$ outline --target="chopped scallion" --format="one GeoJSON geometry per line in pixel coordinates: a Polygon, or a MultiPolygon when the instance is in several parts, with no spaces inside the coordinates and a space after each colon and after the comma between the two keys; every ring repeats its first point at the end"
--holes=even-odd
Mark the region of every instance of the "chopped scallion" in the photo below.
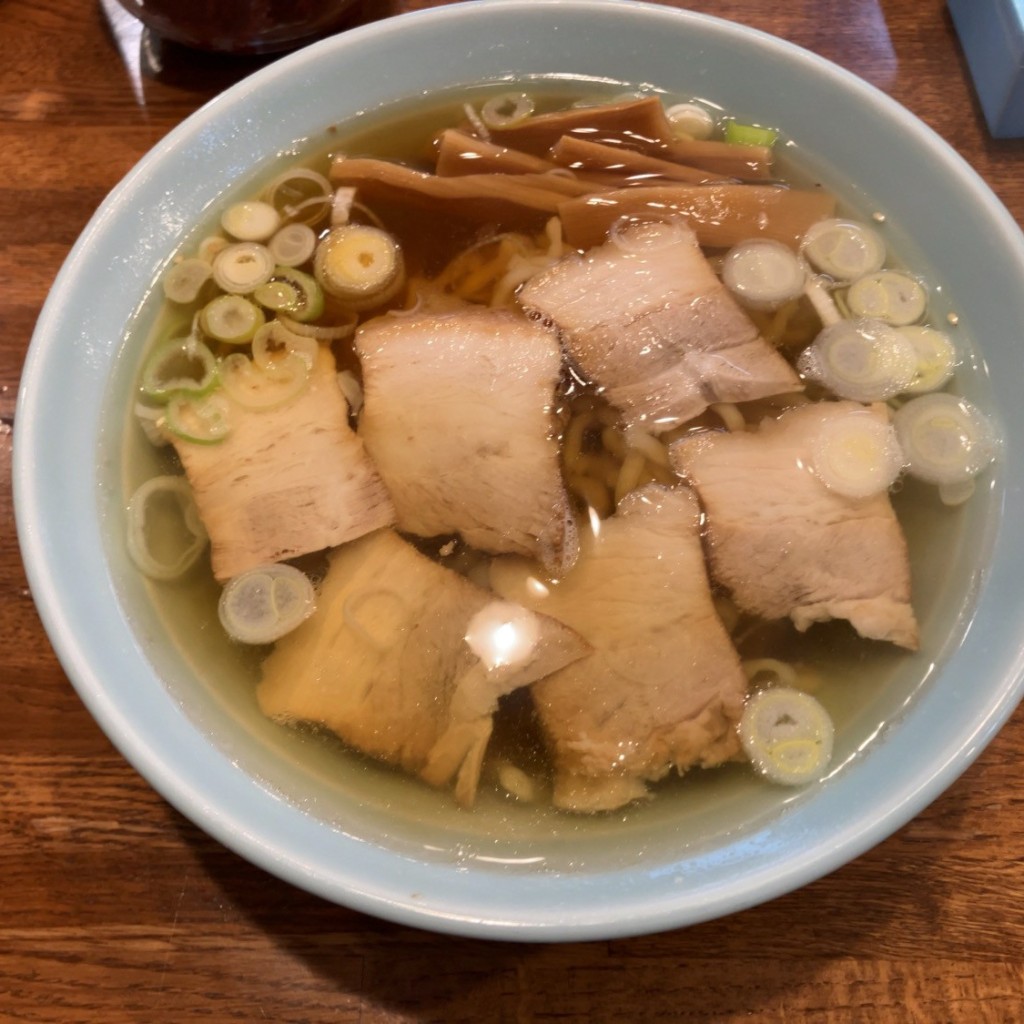
{"type": "Polygon", "coordinates": [[[707,108],[696,103],[687,102],[675,104],[666,109],[665,114],[675,133],[689,139],[702,140],[709,139],[715,130],[715,119],[707,108]]]}
{"type": "Polygon", "coordinates": [[[331,184],[322,174],[307,168],[298,167],[286,171],[273,180],[263,193],[263,199],[275,208],[285,221],[299,221],[313,226],[323,220],[329,212],[333,192],[331,184]]]}
{"type": "Polygon", "coordinates": [[[811,463],[813,471],[830,490],[853,499],[864,499],[887,491],[901,473],[905,460],[893,427],[884,419],[869,409],[856,409],[848,414],[826,418],[813,442],[811,463]]]}
{"type": "Polygon", "coordinates": [[[724,134],[724,140],[728,143],[743,145],[771,147],[776,143],[779,134],[777,130],[757,125],[743,123],[733,120],[729,120],[725,123],[724,134]]]}
{"type": "Polygon", "coordinates": [[[323,289],[315,278],[292,267],[278,266],[269,280],[255,288],[252,295],[258,303],[275,312],[287,314],[291,318],[300,322],[312,321],[322,315],[324,307],[323,289]]]}
{"type": "Polygon", "coordinates": [[[806,278],[805,268],[792,249],[780,242],[768,239],[753,239],[738,244],[727,253],[722,264],[722,281],[742,303],[752,309],[765,310],[775,309],[799,296],[804,290],[806,278]]]}
{"type": "Polygon", "coordinates": [[[150,398],[165,401],[175,392],[182,392],[192,395],[200,395],[210,391],[217,381],[217,362],[209,348],[195,337],[190,336],[170,339],[157,346],[146,361],[140,379],[141,390],[150,398]]]}
{"type": "Polygon", "coordinates": [[[247,644],[267,644],[275,641],[297,627],[315,611],[315,593],[311,582],[301,571],[287,564],[274,563],[250,570],[230,580],[223,590],[218,607],[219,618],[226,632],[234,639],[247,644]]]}
{"type": "Polygon", "coordinates": [[[927,294],[921,283],[909,274],[892,270],[880,270],[857,279],[850,285],[846,298],[847,305],[853,315],[880,319],[895,326],[905,326],[916,323],[924,316],[927,304],[927,294]]]}
{"type": "Polygon", "coordinates": [[[801,244],[801,252],[817,269],[839,283],[847,283],[881,269],[886,259],[886,247],[880,235],[871,227],[858,221],[831,218],[815,223],[806,233],[801,244]]]}
{"type": "Polygon", "coordinates": [[[270,252],[264,245],[254,242],[238,242],[225,247],[216,255],[213,265],[214,282],[224,291],[230,293],[243,294],[251,292],[260,285],[268,281],[274,272],[275,264],[270,252]]]}
{"type": "Polygon", "coordinates": [[[314,266],[316,278],[326,291],[341,301],[348,308],[358,312],[381,304],[394,296],[404,284],[404,265],[401,250],[395,238],[387,232],[374,226],[359,224],[348,224],[332,228],[321,241],[316,252],[314,266]]]}
{"type": "Polygon", "coordinates": [[[911,399],[894,414],[894,425],[907,459],[907,467],[910,474],[929,483],[949,486],[964,483],[977,475],[994,460],[998,447],[996,433],[988,418],[970,402],[957,396],[942,392],[923,395],[911,399]]]}
{"type": "Polygon", "coordinates": [[[840,397],[862,402],[883,401],[904,391],[914,381],[917,371],[917,357],[913,345],[893,327],[879,320],[862,319],[858,320],[843,320],[821,331],[813,343],[799,357],[798,370],[810,379],[816,380],[840,397]]]}
{"type": "Polygon", "coordinates": [[[259,307],[241,295],[227,294],[216,297],[200,311],[199,325],[204,334],[221,342],[236,345],[247,344],[265,323],[265,315],[259,307]]]}
{"type": "Polygon", "coordinates": [[[252,348],[253,361],[261,368],[268,371],[274,371],[282,359],[289,354],[295,354],[302,358],[308,370],[313,368],[319,351],[319,342],[314,338],[290,331],[281,321],[275,320],[261,328],[253,339],[252,348]]]}
{"type": "Polygon", "coordinates": [[[167,404],[164,422],[166,429],[178,439],[198,444],[215,444],[225,439],[231,431],[230,403],[221,391],[216,391],[211,394],[202,396],[173,395],[167,404]]]}
{"type": "Polygon", "coordinates": [[[295,222],[284,226],[269,239],[267,245],[278,266],[291,267],[300,266],[312,258],[316,245],[316,234],[308,224],[295,222]]]}
{"type": "Polygon", "coordinates": [[[531,97],[524,93],[506,93],[489,98],[482,106],[480,112],[481,121],[489,128],[498,129],[511,127],[520,124],[534,114],[535,104],[531,97]]]}
{"type": "Polygon", "coordinates": [[[938,390],[952,377],[957,363],[957,354],[955,346],[947,334],[927,326],[908,326],[900,328],[900,333],[910,340],[917,355],[917,374],[913,382],[905,391],[910,394],[921,394],[938,390]]]}
{"type": "Polygon", "coordinates": [[[295,353],[287,353],[268,367],[258,365],[246,355],[236,351],[221,360],[220,373],[222,385],[226,393],[243,408],[257,411],[275,408],[290,401],[299,395],[308,384],[309,371],[303,358],[295,353]]]}
{"type": "Polygon", "coordinates": [[[155,580],[167,581],[179,578],[196,562],[208,543],[207,535],[199,516],[191,487],[183,476],[163,475],[149,479],[137,489],[129,500],[127,511],[127,549],[136,566],[146,575],[155,580]]]}
{"type": "Polygon", "coordinates": [[[257,200],[234,203],[223,212],[220,220],[221,226],[226,233],[240,241],[263,242],[272,237],[281,225],[281,215],[273,205],[257,200]]]}
{"type": "Polygon", "coordinates": [[[803,785],[819,779],[831,761],[834,736],[833,722],[825,708],[811,695],[789,687],[771,687],[753,693],[748,699],[738,726],[738,734],[743,748],[755,769],[771,781],[784,785],[803,785]]]}
{"type": "Polygon", "coordinates": [[[200,258],[188,258],[174,264],[165,274],[162,281],[163,290],[166,298],[174,303],[187,304],[196,301],[204,285],[210,280],[212,273],[211,265],[200,258]]]}

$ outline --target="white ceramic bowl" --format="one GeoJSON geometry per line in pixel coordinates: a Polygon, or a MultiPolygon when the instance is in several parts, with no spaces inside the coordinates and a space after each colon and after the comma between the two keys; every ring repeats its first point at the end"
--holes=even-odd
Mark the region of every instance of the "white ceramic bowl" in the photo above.
{"type": "Polygon", "coordinates": [[[878,91],[823,59],[735,24],[657,6],[601,0],[486,0],[404,16],[346,33],[273,64],[210,103],[155,147],[103,204],[68,258],[38,324],[25,370],[17,417],[15,475],[18,525],[34,597],[61,661],[91,712],[128,759],[177,808],[232,849],[270,871],[329,899],[390,919],[454,933],[525,940],[587,939],[661,930],[729,913],[793,889],[850,860],[900,827],[951,783],[989,741],[1020,699],[1024,605],[1018,598],[1024,552],[1024,517],[1016,506],[1024,473],[1024,403],[1019,402],[1019,336],[1024,317],[1024,249],[1018,228],[977,176],[929,129],[878,91]],[[736,115],[780,126],[794,139],[805,164],[831,182],[851,182],[846,199],[887,213],[889,234],[911,266],[926,267],[941,312],[945,302],[960,315],[959,341],[973,347],[957,381],[967,395],[994,412],[1006,437],[1005,454],[967,509],[951,517],[938,563],[923,566],[915,579],[926,644],[920,658],[894,658],[887,675],[856,694],[837,742],[837,770],[822,784],[796,794],[725,776],[621,815],[579,822],[493,803],[470,815],[402,780],[271,725],[258,716],[247,679],[230,669],[220,679],[203,660],[218,644],[214,631],[143,584],[122,552],[125,410],[152,304],[144,301],[162,266],[211,203],[273,155],[335,122],[441,87],[537,76],[575,76],[710,98],[736,115]]]}

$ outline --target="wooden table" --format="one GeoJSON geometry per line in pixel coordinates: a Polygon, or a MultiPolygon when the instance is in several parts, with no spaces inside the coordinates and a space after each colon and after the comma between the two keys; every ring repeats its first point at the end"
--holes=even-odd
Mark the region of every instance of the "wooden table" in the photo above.
{"type": "MultiPolygon", "coordinates": [[[[9,471],[19,373],[39,307],[65,255],[97,204],[150,146],[215,92],[261,62],[230,63],[156,45],[144,60],[129,21],[118,43],[104,6],[94,0],[5,0],[0,5],[0,287],[0,624],[0,1021],[105,1023],[197,1020],[303,1022],[621,1022],[625,1021],[1018,1023],[1024,1019],[1024,721],[1019,713],[960,781],[915,821],[859,860],[799,892],[731,918],[649,938],[559,946],[510,945],[444,938],[378,921],[321,901],[265,874],[219,846],[166,805],[113,749],[81,705],[50,649],[28,591],[14,533],[9,471]]],[[[972,163],[1024,224],[1024,144],[988,137],[943,0],[708,0],[677,5],[741,21],[794,41],[860,74],[917,113],[972,163]]],[[[376,7],[393,14],[425,4],[396,1],[376,7]]]]}

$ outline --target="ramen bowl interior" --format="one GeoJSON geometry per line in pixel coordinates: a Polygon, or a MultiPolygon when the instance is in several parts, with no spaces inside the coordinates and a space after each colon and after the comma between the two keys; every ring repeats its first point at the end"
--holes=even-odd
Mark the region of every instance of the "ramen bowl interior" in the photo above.
{"type": "Polygon", "coordinates": [[[841,865],[890,834],[945,789],[985,746],[1019,700],[1024,607],[1016,598],[1024,540],[1024,517],[1003,514],[1024,475],[1017,438],[1024,436],[1016,350],[1024,317],[1024,251],[1016,225],[974,173],[925,126],[870,86],[815,56],[736,24],[638,3],[511,0],[434,9],[354,30],[279,61],[219,97],[163,140],[108,198],[83,234],[52,289],[27,360],[17,421],[15,479],[19,531],[35,600],[63,665],[91,712],[131,763],[179,810],[229,847],[272,873],[334,901],[391,919],[461,935],[534,940],[592,939],[671,928],[736,911],[797,887],[841,865]],[[915,601],[923,632],[921,653],[875,660],[869,680],[852,671],[833,695],[840,723],[832,771],[822,783],[798,790],[771,787],[740,766],[671,784],[648,804],[590,818],[565,815],[485,794],[474,811],[319,739],[266,721],[255,704],[251,675],[231,656],[210,612],[216,593],[150,586],[131,566],[123,542],[126,486],[151,456],[125,429],[141,348],[156,311],[152,282],[212,208],[337,123],[344,130],[406,107],[412,98],[492,82],[655,89],[671,96],[706,98],[741,118],[780,127],[790,141],[788,157],[835,189],[851,210],[884,212],[891,246],[929,279],[939,311],[957,314],[957,339],[967,353],[957,387],[996,418],[1006,443],[972,500],[923,539],[907,524],[913,557],[915,601]]]}

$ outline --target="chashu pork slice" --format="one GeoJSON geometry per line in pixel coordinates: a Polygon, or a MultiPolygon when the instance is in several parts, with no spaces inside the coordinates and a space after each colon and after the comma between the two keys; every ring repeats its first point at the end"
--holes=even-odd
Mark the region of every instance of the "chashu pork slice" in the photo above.
{"type": "Polygon", "coordinates": [[[698,501],[690,488],[650,485],[626,497],[613,517],[601,522],[599,531],[583,535],[578,564],[556,584],[541,586],[518,559],[497,559],[492,567],[492,585],[501,595],[561,620],[585,638],[594,650],[532,686],[531,691],[555,765],[554,803],[561,808],[583,812],[610,810],[647,795],[647,782],[660,779],[673,769],[718,765],[739,753],[735,725],[741,715],[747,682],[738,657],[712,602],[702,550],[698,501]]]}
{"type": "Polygon", "coordinates": [[[233,403],[230,411],[231,433],[221,442],[209,446],[171,438],[193,490],[201,519],[210,537],[213,573],[221,582],[257,566],[332,547],[394,522],[394,509],[385,486],[348,421],[349,407],[337,383],[335,361],[329,350],[321,346],[310,374],[308,386],[292,400],[268,410],[252,410],[233,403]]]}
{"type": "Polygon", "coordinates": [[[695,434],[674,444],[670,450],[672,464],[697,490],[706,514],[711,576],[729,590],[740,609],[769,620],[790,617],[800,631],[814,623],[831,619],[847,619],[862,636],[917,649],[918,629],[911,603],[910,569],[906,541],[886,491],[864,499],[846,497],[827,487],[812,469],[816,443],[829,422],[849,415],[888,417],[884,408],[843,401],[817,403],[794,408],[748,432],[695,434]]]}
{"type": "Polygon", "coordinates": [[[327,727],[352,746],[373,757],[401,767],[438,787],[455,780],[455,795],[461,804],[472,805],[499,698],[560,668],[587,653],[585,641],[559,622],[504,601],[423,555],[389,528],[360,539],[333,551],[314,614],[280,642],[264,662],[256,696],[264,713],[278,721],[315,723],[327,727]]]}
{"type": "Polygon", "coordinates": [[[425,537],[459,533],[470,546],[491,553],[520,553],[539,557],[555,571],[573,562],[577,547],[576,531],[560,468],[558,427],[553,410],[561,368],[560,346],[554,334],[515,312],[468,305],[454,311],[379,317],[361,328],[355,339],[364,377],[364,403],[358,429],[395,502],[398,529],[425,537]]]}
{"type": "Polygon", "coordinates": [[[789,364],[764,339],[715,274],[700,248],[693,231],[679,221],[646,222],[625,225],[614,238],[582,255],[573,253],[528,281],[518,296],[523,309],[556,325],[569,355],[586,377],[605,390],[607,399],[621,410],[626,422],[659,434],[698,416],[710,403],[740,402],[803,389],[801,382],[789,364]]]}

